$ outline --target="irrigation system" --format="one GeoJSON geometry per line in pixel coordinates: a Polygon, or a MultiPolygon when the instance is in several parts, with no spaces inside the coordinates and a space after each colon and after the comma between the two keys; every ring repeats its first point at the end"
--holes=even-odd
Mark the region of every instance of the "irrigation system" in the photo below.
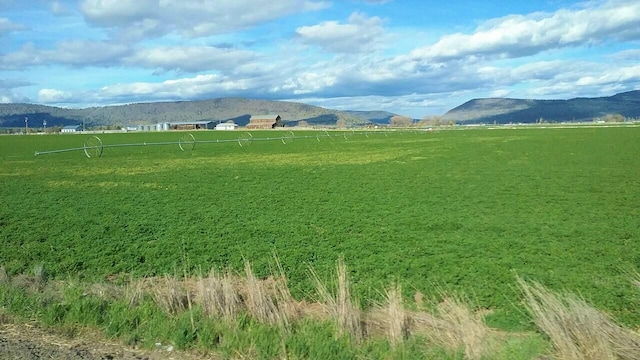
{"type": "Polygon", "coordinates": [[[281,141],[284,145],[291,144],[294,140],[301,139],[313,139],[320,141],[323,139],[329,139],[333,141],[338,137],[342,137],[346,140],[354,136],[361,135],[369,138],[370,134],[377,134],[388,135],[387,131],[367,131],[363,132],[347,131],[332,134],[326,130],[313,135],[306,135],[298,136],[292,131],[286,132],[283,136],[277,137],[255,137],[249,132],[244,132],[236,139],[196,140],[192,133],[183,134],[177,141],[110,144],[105,144],[98,136],[94,135],[87,137],[82,147],[69,148],[43,151],[36,151],[35,156],[77,151],[82,151],[89,158],[93,158],[102,157],[105,148],[126,147],[150,146],[171,145],[177,145],[181,151],[193,150],[197,144],[224,143],[237,143],[241,147],[245,147],[249,146],[255,141],[281,141]]]}

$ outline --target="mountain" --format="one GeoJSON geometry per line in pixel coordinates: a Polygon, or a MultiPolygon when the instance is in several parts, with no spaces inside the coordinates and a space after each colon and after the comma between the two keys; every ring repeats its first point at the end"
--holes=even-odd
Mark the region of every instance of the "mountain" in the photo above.
{"type": "Polygon", "coordinates": [[[355,116],[360,117],[366,119],[371,123],[384,124],[389,124],[391,118],[399,115],[394,113],[383,111],[363,111],[347,110],[343,112],[345,112],[355,116]]]}
{"type": "Polygon", "coordinates": [[[596,118],[611,114],[619,114],[625,117],[640,117],[640,90],[616,94],[609,97],[587,98],[577,98],[566,100],[536,100],[497,98],[488,98],[471,100],[447,112],[442,118],[454,120],[458,123],[537,123],[541,118],[548,122],[577,121],[591,121],[596,118]]]}
{"type": "Polygon", "coordinates": [[[349,113],[300,103],[279,101],[257,100],[242,98],[219,98],[209,100],[173,102],[140,103],[125,105],[71,109],[31,104],[0,104],[0,127],[23,127],[27,117],[31,127],[40,127],[45,119],[48,126],[72,125],[84,123],[88,126],[128,125],[207,120],[222,121],[233,120],[240,125],[246,125],[252,115],[279,114],[286,124],[296,125],[298,121],[304,120],[313,125],[334,125],[339,121],[343,121],[347,125],[362,125],[370,122],[365,117],[357,116],[349,113]]]}

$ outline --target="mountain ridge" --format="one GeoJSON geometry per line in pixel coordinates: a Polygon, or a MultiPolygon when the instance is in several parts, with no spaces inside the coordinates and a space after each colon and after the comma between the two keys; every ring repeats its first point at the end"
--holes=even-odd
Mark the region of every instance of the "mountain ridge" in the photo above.
{"type": "Polygon", "coordinates": [[[47,121],[48,126],[56,126],[80,124],[84,122],[91,126],[120,126],[142,124],[152,124],[166,122],[199,121],[207,120],[218,121],[233,120],[240,125],[246,125],[251,115],[271,114],[278,113],[286,124],[295,124],[303,120],[312,125],[334,125],[340,120],[346,125],[363,125],[370,122],[367,118],[342,111],[329,109],[302,103],[268,100],[262,100],[243,98],[217,98],[205,100],[139,103],[72,109],[35,104],[0,104],[0,127],[21,127],[25,125],[25,117],[34,126],[40,125],[43,121],[47,121]]]}
{"type": "Polygon", "coordinates": [[[598,97],[592,98],[580,97],[564,100],[547,100],[500,98],[482,98],[470,100],[444,113],[443,118],[456,121],[458,123],[534,123],[542,119],[548,122],[588,121],[611,114],[617,114],[627,117],[640,117],[640,90],[635,90],[604,97],[598,97]]]}

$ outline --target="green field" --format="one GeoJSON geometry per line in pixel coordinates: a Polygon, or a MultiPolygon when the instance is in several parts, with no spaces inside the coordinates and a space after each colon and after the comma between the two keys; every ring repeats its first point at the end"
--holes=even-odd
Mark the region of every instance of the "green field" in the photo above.
{"type": "MultiPolygon", "coordinates": [[[[521,308],[521,296],[514,275],[541,282],[552,289],[576,292],[629,326],[640,327],[640,295],[629,280],[629,273],[640,269],[640,128],[610,128],[482,130],[354,135],[347,140],[337,132],[332,139],[297,139],[286,146],[280,141],[256,141],[242,148],[236,143],[198,143],[193,151],[180,151],[176,145],[105,148],[103,157],[87,159],[81,151],[35,156],[33,152],[82,146],[87,135],[0,136],[0,262],[9,274],[25,273],[42,263],[52,277],[99,281],[115,275],[140,277],[179,272],[186,266],[192,270],[229,267],[240,271],[246,258],[259,276],[266,276],[274,253],[280,258],[295,298],[310,298],[314,290],[307,272],[310,265],[327,278],[341,255],[348,265],[355,292],[364,306],[381,297],[381,290],[398,279],[408,299],[416,290],[433,297],[443,290],[467,295],[477,307],[490,309],[489,324],[506,329],[529,329],[533,326],[521,308]]],[[[99,134],[105,144],[177,141],[182,133],[99,134]]],[[[197,140],[234,139],[242,132],[209,132],[193,132],[197,140]]],[[[281,136],[284,132],[253,132],[255,138],[281,136]]],[[[295,133],[314,136],[317,132],[295,133]]]]}

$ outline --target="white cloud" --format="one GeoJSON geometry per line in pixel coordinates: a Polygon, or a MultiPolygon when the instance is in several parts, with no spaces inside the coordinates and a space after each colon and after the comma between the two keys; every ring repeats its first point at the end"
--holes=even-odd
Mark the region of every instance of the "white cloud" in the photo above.
{"type": "Polygon", "coordinates": [[[613,68],[608,71],[602,72],[598,74],[582,76],[576,81],[576,85],[583,87],[584,86],[594,87],[597,86],[602,86],[616,84],[622,84],[640,81],[640,65],[634,66],[613,68]]]}
{"type": "Polygon", "coordinates": [[[12,89],[31,85],[31,83],[27,81],[22,80],[10,79],[0,79],[0,89],[12,89]]]}
{"type": "Polygon", "coordinates": [[[71,13],[71,12],[67,5],[60,1],[51,1],[50,6],[50,10],[52,14],[59,16],[67,15],[71,13]]]}
{"type": "Polygon", "coordinates": [[[19,69],[28,67],[30,65],[40,63],[38,52],[33,43],[25,43],[19,51],[11,53],[5,54],[0,53],[0,69],[19,69]]]}
{"type": "Polygon", "coordinates": [[[438,94],[409,94],[400,96],[377,96],[373,95],[361,96],[339,97],[332,98],[328,97],[319,98],[317,97],[299,98],[291,101],[297,101],[333,109],[343,110],[384,111],[396,112],[402,115],[407,115],[417,117],[426,114],[410,114],[408,113],[417,107],[427,109],[434,109],[443,106],[438,94]]]}
{"type": "Polygon", "coordinates": [[[72,41],[66,41],[58,43],[56,49],[41,51],[46,60],[69,65],[96,65],[113,64],[121,57],[130,51],[127,46],[120,44],[101,41],[95,41],[76,40],[72,41]]]}
{"type": "Polygon", "coordinates": [[[499,98],[502,97],[507,97],[511,92],[510,90],[504,89],[497,89],[493,91],[492,91],[490,96],[493,97],[499,98]]]}
{"type": "Polygon", "coordinates": [[[3,17],[0,17],[0,36],[4,35],[3,34],[15,31],[19,31],[27,29],[27,27],[21,24],[16,23],[7,18],[3,17]]]}
{"type": "Polygon", "coordinates": [[[625,61],[640,62],[640,49],[629,49],[631,50],[626,50],[618,52],[609,56],[612,60],[617,61],[625,61]]]}
{"type": "Polygon", "coordinates": [[[299,27],[296,32],[301,41],[307,44],[316,45],[327,51],[341,53],[364,52],[374,50],[377,46],[384,36],[383,21],[378,17],[368,17],[361,13],[356,13],[351,14],[346,24],[341,24],[335,21],[326,21],[316,25],[299,27]]]}
{"type": "Polygon", "coordinates": [[[450,59],[469,57],[519,57],[531,55],[550,49],[598,43],[610,40],[622,41],[640,38],[640,1],[611,1],[596,7],[579,10],[560,10],[552,14],[514,15],[488,22],[479,28],[472,34],[457,33],[445,36],[432,45],[416,49],[411,53],[411,57],[418,60],[444,61],[450,59]]]}
{"type": "Polygon", "coordinates": [[[214,93],[231,93],[245,90],[250,87],[250,81],[241,79],[237,80],[230,79],[216,74],[206,74],[193,77],[174,80],[169,80],[157,83],[147,82],[139,82],[127,84],[119,84],[106,86],[96,91],[94,96],[104,101],[112,102],[123,99],[135,100],[140,98],[158,100],[169,100],[190,99],[197,98],[214,93]]]}
{"type": "Polygon", "coordinates": [[[0,103],[26,103],[30,100],[26,97],[9,90],[0,88],[0,103]]]}
{"type": "Polygon", "coordinates": [[[69,92],[64,91],[55,89],[41,89],[38,93],[38,102],[46,104],[49,103],[64,103],[68,101],[73,99],[73,95],[69,92]]]}
{"type": "Polygon", "coordinates": [[[173,47],[163,46],[140,50],[131,56],[123,60],[123,62],[133,66],[139,66],[147,68],[159,68],[166,71],[175,70],[187,72],[196,72],[208,70],[231,70],[241,64],[247,63],[255,58],[256,54],[250,51],[208,46],[183,46],[173,47]]]}
{"type": "Polygon", "coordinates": [[[252,27],[265,22],[272,21],[281,17],[303,12],[320,10],[329,6],[329,2],[321,1],[281,0],[277,1],[265,0],[187,0],[180,1],[168,0],[82,0],[80,8],[87,21],[98,26],[121,30],[126,37],[160,36],[175,32],[187,37],[200,37],[227,33],[252,27]]]}
{"type": "Polygon", "coordinates": [[[0,55],[0,69],[21,69],[30,66],[34,66],[60,64],[74,66],[111,66],[117,64],[121,57],[129,53],[129,48],[125,45],[100,41],[77,40],[58,42],[54,49],[39,49],[32,43],[25,43],[22,48],[15,52],[4,55],[0,55]]]}

